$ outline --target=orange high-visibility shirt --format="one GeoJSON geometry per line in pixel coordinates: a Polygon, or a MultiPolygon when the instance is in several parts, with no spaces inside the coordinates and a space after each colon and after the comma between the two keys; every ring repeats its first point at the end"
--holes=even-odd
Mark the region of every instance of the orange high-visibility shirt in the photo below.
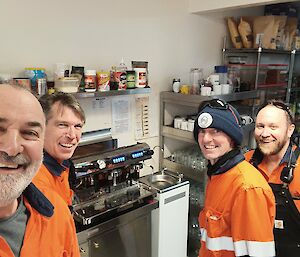
{"type": "Polygon", "coordinates": [[[68,177],[69,179],[69,168],[67,168],[62,172],[60,176],[57,176],[51,173],[43,163],[42,165],[35,176],[33,180],[33,182],[37,187],[43,191],[47,190],[48,188],[58,193],[67,204],[69,206],[73,205],[72,204],[73,191],[70,187],[68,177]]]}
{"type": "MultiPolygon", "coordinates": [[[[27,222],[23,243],[21,248],[20,257],[78,257],[80,256],[74,221],[68,208],[61,198],[57,194],[57,193],[48,189],[45,195],[54,206],[54,213],[49,217],[42,214],[32,206],[31,201],[24,196],[24,203],[30,215],[27,222]]],[[[8,244],[3,237],[0,236],[0,257],[14,257],[13,253],[8,244]]],[[[41,195],[33,195],[32,198],[41,198],[41,195]]],[[[43,205],[39,200],[36,206],[43,205]]]]}
{"type": "Polygon", "coordinates": [[[275,247],[273,233],[273,228],[275,213],[275,201],[272,190],[261,174],[251,165],[247,161],[243,161],[224,173],[211,176],[207,184],[204,208],[200,213],[199,217],[199,221],[201,232],[201,246],[199,254],[200,257],[225,257],[244,256],[244,255],[265,257],[275,256],[275,247]]]}
{"type": "MultiPolygon", "coordinates": [[[[281,160],[280,165],[272,171],[268,171],[266,163],[264,160],[259,164],[257,168],[263,175],[267,181],[268,183],[277,184],[283,184],[283,183],[280,178],[282,169],[285,167],[289,157],[288,155],[284,155],[283,160],[281,160]]],[[[292,181],[289,185],[289,189],[292,196],[295,197],[299,198],[300,196],[300,158],[299,156],[296,163],[296,167],[294,169],[294,177],[292,181]]],[[[250,161],[251,158],[255,150],[251,150],[245,154],[246,161],[250,161]]],[[[294,200],[294,202],[299,212],[300,212],[300,200],[294,200]]]]}

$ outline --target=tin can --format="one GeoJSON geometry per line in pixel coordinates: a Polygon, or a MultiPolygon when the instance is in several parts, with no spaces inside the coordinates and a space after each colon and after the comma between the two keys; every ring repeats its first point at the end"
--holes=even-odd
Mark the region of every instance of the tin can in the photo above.
{"type": "Polygon", "coordinates": [[[36,86],[37,90],[36,93],[41,96],[42,95],[46,94],[47,92],[47,82],[46,78],[38,78],[36,81],[36,86]]]}

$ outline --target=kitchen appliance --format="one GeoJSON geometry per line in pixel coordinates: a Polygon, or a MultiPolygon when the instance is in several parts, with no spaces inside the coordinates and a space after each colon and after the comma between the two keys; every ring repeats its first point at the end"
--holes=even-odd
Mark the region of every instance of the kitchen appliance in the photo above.
{"type": "Polygon", "coordinates": [[[139,172],[143,165],[144,160],[151,158],[153,152],[146,143],[138,143],[131,146],[116,148],[116,140],[112,139],[103,139],[98,142],[94,134],[90,141],[85,138],[77,149],[72,160],[74,164],[76,177],[72,180],[71,184],[74,190],[75,196],[73,207],[73,213],[82,257],[106,256],[113,257],[151,257],[151,211],[158,206],[157,200],[154,199],[156,192],[147,186],[139,182],[139,172]]]}
{"type": "Polygon", "coordinates": [[[155,173],[155,175],[150,175],[141,179],[141,181],[156,189],[158,193],[157,193],[156,198],[159,202],[159,208],[154,209],[151,214],[152,240],[152,257],[164,257],[168,256],[177,257],[182,257],[187,256],[188,228],[189,197],[189,181],[183,179],[183,175],[170,172],[165,169],[160,173],[155,173]]]}

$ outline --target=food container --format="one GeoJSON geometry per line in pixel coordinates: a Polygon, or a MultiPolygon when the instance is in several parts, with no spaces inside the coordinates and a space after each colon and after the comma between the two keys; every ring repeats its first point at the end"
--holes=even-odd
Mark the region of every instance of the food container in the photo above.
{"type": "Polygon", "coordinates": [[[60,79],[56,81],[55,80],[55,85],[54,87],[56,91],[59,91],[67,93],[73,93],[78,92],[79,84],[79,79],[75,77],[65,77],[60,79]]]}
{"type": "Polygon", "coordinates": [[[135,88],[135,71],[133,70],[127,70],[126,75],[126,84],[128,89],[135,88]]]}
{"type": "Polygon", "coordinates": [[[109,72],[101,71],[99,72],[97,72],[97,79],[98,91],[110,91],[110,74],[109,72]]]}
{"type": "Polygon", "coordinates": [[[25,89],[31,90],[31,80],[28,78],[13,78],[14,83],[21,86],[27,88],[25,89]]]}
{"type": "Polygon", "coordinates": [[[247,56],[228,56],[228,63],[231,64],[245,64],[247,61],[247,56]]]}
{"type": "Polygon", "coordinates": [[[38,79],[45,79],[46,77],[45,69],[43,68],[25,68],[25,77],[29,78],[31,81],[31,85],[32,91],[38,93],[37,82],[38,79]]]}
{"type": "Polygon", "coordinates": [[[135,70],[135,82],[136,82],[135,86],[139,88],[148,87],[148,62],[146,61],[132,61],[132,69],[135,70]]]}
{"type": "Polygon", "coordinates": [[[84,71],[84,67],[82,66],[72,66],[71,72],[71,76],[78,77],[78,78],[80,82],[80,91],[84,91],[85,87],[84,71]]]}
{"type": "Polygon", "coordinates": [[[135,74],[135,86],[138,88],[143,88],[147,86],[147,72],[146,68],[134,68],[135,74]]]}
{"type": "Polygon", "coordinates": [[[85,70],[85,91],[88,92],[95,92],[96,90],[97,83],[96,82],[96,70],[85,70]]]}

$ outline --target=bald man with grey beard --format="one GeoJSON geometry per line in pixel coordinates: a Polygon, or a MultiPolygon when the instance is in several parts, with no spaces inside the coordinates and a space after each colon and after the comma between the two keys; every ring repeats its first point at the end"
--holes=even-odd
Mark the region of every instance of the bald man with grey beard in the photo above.
{"type": "Polygon", "coordinates": [[[41,256],[45,257],[62,256],[80,256],[79,251],[74,222],[68,209],[55,192],[40,192],[31,181],[41,164],[43,155],[43,147],[45,128],[45,117],[42,109],[38,101],[33,94],[20,86],[5,84],[0,86],[0,94],[1,98],[0,105],[0,256],[6,256],[10,257],[19,256],[23,257],[32,256],[41,256]]]}

